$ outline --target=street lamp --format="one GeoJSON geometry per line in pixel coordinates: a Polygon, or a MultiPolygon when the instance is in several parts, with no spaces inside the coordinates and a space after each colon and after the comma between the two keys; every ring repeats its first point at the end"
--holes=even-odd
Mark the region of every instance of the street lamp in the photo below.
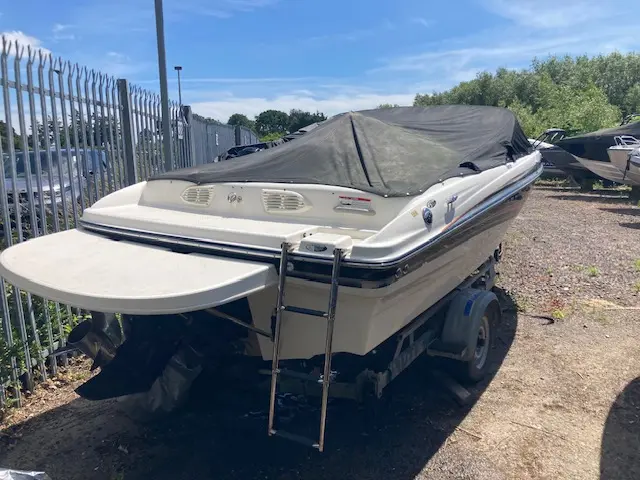
{"type": "Polygon", "coordinates": [[[182,66],[174,66],[174,70],[178,71],[177,72],[178,80],[178,86],[179,100],[179,104],[181,108],[182,106],[181,87],[181,82],[180,73],[182,69],[182,66]]]}

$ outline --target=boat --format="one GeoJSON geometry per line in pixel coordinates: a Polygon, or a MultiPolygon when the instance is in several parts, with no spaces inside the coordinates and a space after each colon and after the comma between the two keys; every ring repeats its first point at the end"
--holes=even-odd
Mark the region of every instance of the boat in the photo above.
{"type": "Polygon", "coordinates": [[[307,126],[300,129],[275,140],[248,145],[234,146],[222,154],[214,160],[215,162],[227,160],[255,153],[266,149],[273,148],[296,139],[316,128],[321,123],[319,122],[307,126]]]}
{"type": "Polygon", "coordinates": [[[635,114],[625,118],[619,126],[595,131],[586,134],[563,138],[555,144],[572,154],[583,166],[602,178],[621,184],[633,184],[609,159],[608,149],[616,144],[615,137],[623,136],[640,137],[640,122],[631,122],[635,114]]]}
{"type": "Polygon", "coordinates": [[[241,145],[232,147],[214,159],[214,162],[223,161],[255,153],[270,148],[274,148],[284,143],[284,139],[275,139],[277,140],[263,142],[247,145],[241,145]]]}
{"type": "Polygon", "coordinates": [[[283,139],[286,142],[294,140],[311,131],[323,122],[316,122],[301,128],[284,136],[283,139]]]}
{"type": "Polygon", "coordinates": [[[528,139],[533,147],[541,152],[544,167],[543,176],[550,177],[571,177],[577,184],[590,187],[593,183],[601,178],[586,168],[571,154],[556,144],[558,141],[567,136],[565,130],[557,128],[551,128],[546,130],[535,139],[528,139]]]}
{"type": "MultiPolygon", "coordinates": [[[[270,435],[276,385],[282,360],[306,369],[320,368],[324,419],[333,357],[337,366],[345,358],[366,363],[382,357],[383,345],[420,321],[490,259],[499,258],[503,236],[524,205],[531,186],[543,171],[540,152],[532,149],[515,116],[507,108],[451,105],[365,110],[336,115],[294,141],[232,160],[167,172],[108,195],[84,211],[76,229],[39,237],[10,247],[0,254],[0,274],[10,283],[44,298],[105,315],[117,313],[129,322],[128,332],[146,332],[121,363],[129,340],[101,351],[100,342],[86,339],[91,331],[99,337],[107,328],[94,329],[83,322],[70,334],[69,343],[84,345],[92,358],[108,358],[110,363],[77,391],[88,399],[104,398],[147,390],[177,347],[176,337],[188,336],[198,351],[213,350],[272,364],[270,435]],[[131,387],[138,370],[145,369],[143,387],[131,387]],[[201,347],[213,341],[217,348],[201,347]]],[[[432,353],[474,361],[476,348],[489,346],[478,325],[470,335],[461,327],[469,341],[459,351],[431,346],[432,353]]],[[[468,315],[476,301],[486,299],[483,309],[495,304],[491,293],[472,290],[460,305],[459,315],[468,315]]],[[[391,356],[409,355],[400,344],[391,356]]],[[[480,313],[477,322],[486,322],[487,315],[480,313]]],[[[434,330],[441,339],[444,326],[434,330]]],[[[312,445],[322,450],[323,440],[312,445]]]]}
{"type": "Polygon", "coordinates": [[[608,153],[611,163],[615,165],[623,174],[623,178],[629,180],[632,185],[640,185],[640,140],[631,136],[616,136],[614,140],[616,144],[608,149],[608,153]]]}

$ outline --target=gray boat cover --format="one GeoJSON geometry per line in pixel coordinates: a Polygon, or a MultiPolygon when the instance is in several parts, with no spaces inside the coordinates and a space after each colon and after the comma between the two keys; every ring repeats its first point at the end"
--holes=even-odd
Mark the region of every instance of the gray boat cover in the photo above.
{"type": "Polygon", "coordinates": [[[513,113],[503,108],[480,106],[446,105],[430,107],[396,107],[344,113],[333,117],[294,141],[229,161],[209,164],[168,172],[152,177],[150,181],[172,179],[189,181],[197,184],[231,182],[263,182],[321,184],[348,187],[387,197],[417,195],[442,180],[450,177],[478,173],[513,160],[531,151],[531,146],[513,113]]]}

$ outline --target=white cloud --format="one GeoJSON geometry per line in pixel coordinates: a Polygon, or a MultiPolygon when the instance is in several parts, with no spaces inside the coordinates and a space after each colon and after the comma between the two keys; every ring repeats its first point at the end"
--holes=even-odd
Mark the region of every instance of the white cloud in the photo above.
{"type": "Polygon", "coordinates": [[[589,1],[566,0],[558,4],[550,0],[521,0],[508,2],[504,0],[482,0],[487,7],[509,20],[510,24],[498,31],[494,29],[479,32],[463,37],[451,38],[418,51],[380,60],[380,66],[366,72],[372,77],[397,75],[399,71],[409,78],[421,76],[427,79],[438,78],[452,86],[456,83],[473,78],[477,72],[485,70],[494,71],[498,68],[527,68],[534,57],[544,58],[550,55],[595,55],[617,51],[623,52],[637,49],[640,43],[635,32],[635,25],[624,21],[624,13],[619,9],[606,14],[615,16],[604,22],[599,14],[601,8],[597,7],[586,13],[579,11],[590,7],[589,1]]]}
{"type": "Polygon", "coordinates": [[[143,62],[135,61],[127,55],[119,52],[109,51],[101,59],[100,57],[94,62],[98,70],[113,76],[116,77],[125,77],[139,73],[146,70],[151,65],[147,62],[143,62]]]}
{"type": "Polygon", "coordinates": [[[455,71],[466,66],[471,63],[486,62],[509,62],[522,59],[531,60],[533,56],[550,53],[559,49],[570,50],[576,52],[581,51],[584,40],[583,36],[577,35],[572,37],[562,37],[528,41],[493,44],[483,46],[444,50],[438,50],[397,57],[386,61],[382,67],[371,69],[368,73],[374,73],[388,71],[416,71],[433,72],[439,69],[449,69],[455,71]]]}
{"type": "Polygon", "coordinates": [[[72,25],[66,25],[57,23],[52,26],[53,41],[71,40],[75,40],[75,34],[69,31],[72,27],[72,25]]]}
{"type": "Polygon", "coordinates": [[[202,102],[195,102],[191,104],[193,111],[201,115],[225,121],[234,113],[242,113],[252,118],[264,110],[275,109],[287,112],[294,108],[312,112],[319,111],[329,116],[348,111],[372,108],[384,103],[388,103],[404,105],[412,105],[414,94],[401,93],[397,94],[365,93],[357,95],[346,95],[342,94],[328,97],[316,97],[310,92],[299,92],[295,94],[286,94],[271,98],[255,97],[239,97],[231,96],[219,100],[202,102]]]}
{"type": "Polygon", "coordinates": [[[307,46],[325,46],[331,43],[335,43],[339,44],[347,42],[355,42],[363,40],[382,34],[384,32],[395,31],[396,25],[388,20],[384,20],[381,24],[366,28],[350,30],[351,31],[340,32],[318,35],[298,40],[298,44],[303,44],[307,46]]]}
{"type": "Polygon", "coordinates": [[[434,23],[432,20],[428,20],[422,17],[415,17],[411,19],[411,23],[415,23],[427,28],[431,27],[434,23]]]}
{"type": "Polygon", "coordinates": [[[16,50],[15,47],[16,41],[19,46],[26,50],[29,46],[33,49],[42,51],[43,54],[50,54],[50,51],[42,46],[42,41],[35,37],[28,35],[21,31],[6,31],[4,32],[0,32],[0,36],[7,42],[11,44],[11,54],[15,54],[16,50]]]}
{"type": "Polygon", "coordinates": [[[483,0],[482,3],[492,12],[523,26],[543,29],[564,28],[576,28],[578,25],[596,20],[602,22],[606,17],[614,16],[619,12],[618,8],[622,8],[622,3],[618,0],[609,0],[605,2],[598,0],[497,0],[483,0]]]}
{"type": "MultiPolygon", "coordinates": [[[[256,84],[258,85],[268,83],[284,84],[308,82],[315,82],[323,79],[317,77],[200,77],[190,78],[189,77],[180,79],[183,84],[195,83],[208,84],[212,83],[215,84],[256,84]]],[[[141,84],[152,83],[156,83],[160,82],[157,78],[152,80],[142,80],[135,82],[141,84]]],[[[169,78],[168,81],[177,83],[177,79],[173,78],[169,78]]]]}
{"type": "Polygon", "coordinates": [[[194,13],[199,15],[210,16],[222,19],[230,18],[239,13],[248,13],[262,8],[271,7],[277,4],[281,0],[176,0],[167,2],[165,9],[170,16],[180,16],[184,13],[194,13]]]}

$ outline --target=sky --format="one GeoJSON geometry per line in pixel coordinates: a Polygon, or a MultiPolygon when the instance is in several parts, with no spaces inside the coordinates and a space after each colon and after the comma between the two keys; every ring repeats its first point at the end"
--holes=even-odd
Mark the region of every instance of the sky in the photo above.
{"type": "MultiPolygon", "coordinates": [[[[177,100],[177,80],[173,65],[182,65],[182,103],[191,105],[195,113],[225,121],[235,112],[253,117],[265,109],[321,111],[327,115],[374,107],[382,103],[411,104],[415,94],[445,90],[462,81],[473,79],[478,72],[502,67],[518,69],[527,67],[535,56],[543,58],[551,54],[593,55],[615,51],[640,51],[640,38],[628,13],[628,3],[617,0],[451,0],[443,1],[399,0],[163,0],[170,97],[177,100]]],[[[154,0],[83,1],[79,0],[27,0],[0,4],[0,31],[5,37],[119,78],[125,78],[144,88],[159,92],[154,0]]]]}

